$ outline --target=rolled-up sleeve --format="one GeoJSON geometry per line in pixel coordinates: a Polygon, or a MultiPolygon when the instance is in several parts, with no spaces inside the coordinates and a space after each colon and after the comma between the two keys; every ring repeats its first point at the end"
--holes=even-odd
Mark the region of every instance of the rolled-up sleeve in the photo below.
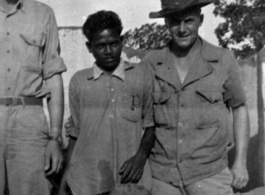
{"type": "Polygon", "coordinates": [[[227,73],[228,77],[225,83],[224,87],[225,89],[224,98],[227,103],[229,107],[237,107],[246,103],[246,99],[245,92],[243,86],[243,84],[241,78],[240,69],[237,61],[234,57],[234,56],[227,52],[223,59],[223,65],[224,63],[227,67],[227,73]]]}
{"type": "Polygon", "coordinates": [[[45,43],[44,48],[43,59],[42,64],[43,62],[43,79],[47,79],[51,77],[56,74],[66,71],[66,67],[63,60],[59,55],[60,49],[58,32],[56,20],[54,14],[54,13],[50,8],[49,11],[49,19],[47,25],[47,34],[45,43]]]}
{"type": "Polygon", "coordinates": [[[69,87],[69,103],[70,111],[72,118],[73,123],[73,127],[68,129],[66,132],[67,135],[70,136],[74,137],[78,137],[80,130],[80,105],[77,91],[78,89],[77,82],[75,79],[75,77],[73,77],[70,82],[69,87]]]}

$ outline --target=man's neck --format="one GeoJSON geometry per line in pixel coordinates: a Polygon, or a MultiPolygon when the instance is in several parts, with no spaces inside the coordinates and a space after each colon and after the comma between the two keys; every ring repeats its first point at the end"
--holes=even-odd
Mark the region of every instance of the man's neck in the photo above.
{"type": "Polygon", "coordinates": [[[12,9],[14,5],[16,5],[19,0],[0,0],[0,6],[7,12],[8,12],[12,9]]]}
{"type": "Polygon", "coordinates": [[[189,58],[198,52],[198,51],[200,47],[200,41],[198,37],[197,39],[194,43],[194,44],[187,48],[182,48],[175,46],[177,45],[172,44],[171,50],[177,58],[189,58]]]}
{"type": "Polygon", "coordinates": [[[193,63],[194,65],[194,61],[198,53],[199,51],[200,53],[201,43],[199,39],[197,39],[193,45],[189,48],[187,48],[183,49],[183,48],[174,47],[174,45],[171,45],[171,50],[175,57],[174,58],[174,64],[178,72],[181,82],[183,83],[192,65],[193,63]]]}

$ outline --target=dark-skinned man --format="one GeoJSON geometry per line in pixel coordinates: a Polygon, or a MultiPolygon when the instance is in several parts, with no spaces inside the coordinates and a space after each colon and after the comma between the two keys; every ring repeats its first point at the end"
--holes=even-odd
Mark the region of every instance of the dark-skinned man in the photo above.
{"type": "Polygon", "coordinates": [[[149,163],[147,159],[154,143],[153,103],[152,99],[153,85],[153,78],[149,68],[140,64],[137,64],[126,61],[121,58],[123,43],[123,37],[121,34],[123,28],[120,18],[115,12],[102,10],[93,14],[89,15],[83,26],[83,32],[87,39],[86,45],[90,53],[92,53],[95,59],[93,67],[78,71],[71,79],[69,87],[69,102],[72,119],[69,124],[72,127],[67,129],[67,134],[70,136],[66,164],[66,171],[61,185],[60,194],[65,194],[68,185],[73,195],[108,195],[118,187],[125,190],[132,183],[150,190],[152,183],[149,163]]]}

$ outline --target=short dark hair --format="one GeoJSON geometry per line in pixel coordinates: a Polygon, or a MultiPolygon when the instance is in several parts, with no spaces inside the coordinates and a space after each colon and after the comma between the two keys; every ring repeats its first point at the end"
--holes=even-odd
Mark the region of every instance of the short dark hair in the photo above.
{"type": "Polygon", "coordinates": [[[92,41],[94,35],[97,33],[107,29],[115,30],[120,36],[121,33],[123,28],[122,23],[118,15],[115,13],[111,11],[108,11],[102,10],[88,16],[88,17],[82,28],[83,33],[89,41],[92,41]]]}

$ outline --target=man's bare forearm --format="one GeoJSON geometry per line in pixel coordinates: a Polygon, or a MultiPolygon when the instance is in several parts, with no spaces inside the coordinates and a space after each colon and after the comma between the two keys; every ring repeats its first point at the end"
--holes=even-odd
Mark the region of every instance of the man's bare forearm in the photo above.
{"type": "Polygon", "coordinates": [[[249,121],[248,110],[246,105],[243,105],[233,109],[233,125],[235,140],[236,153],[235,160],[236,162],[240,162],[246,166],[247,154],[249,139],[249,121]]]}
{"type": "Polygon", "coordinates": [[[61,134],[63,118],[64,108],[64,102],[63,83],[62,78],[60,74],[57,74],[51,77],[52,78],[47,79],[46,83],[49,88],[50,88],[51,94],[50,98],[48,100],[48,107],[50,118],[51,130],[50,135],[56,137],[60,136],[61,134]]]}
{"type": "Polygon", "coordinates": [[[138,152],[141,153],[145,154],[145,155],[147,159],[151,151],[154,146],[155,142],[155,127],[149,127],[147,128],[146,128],[143,136],[141,142],[138,152]]]}

